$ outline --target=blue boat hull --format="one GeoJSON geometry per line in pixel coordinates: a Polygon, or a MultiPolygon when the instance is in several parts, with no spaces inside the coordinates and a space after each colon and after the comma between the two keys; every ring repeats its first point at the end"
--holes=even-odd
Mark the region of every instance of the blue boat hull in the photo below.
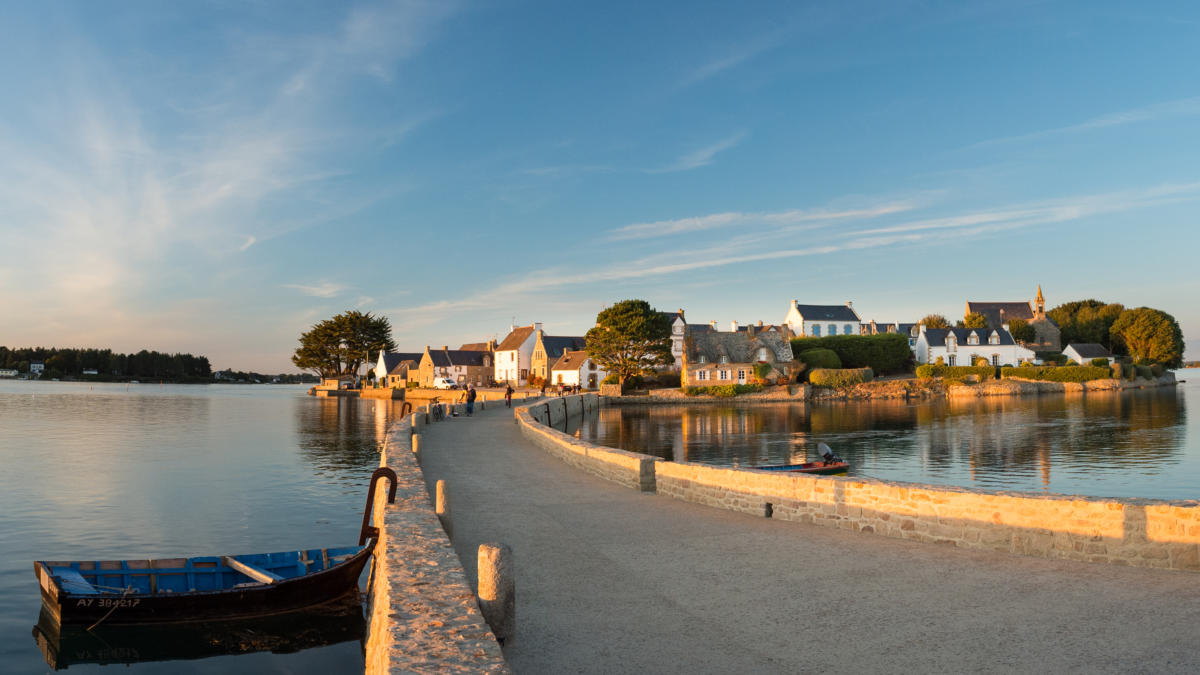
{"type": "Polygon", "coordinates": [[[224,557],[218,556],[153,560],[40,562],[34,564],[46,610],[62,625],[102,623],[109,625],[204,621],[263,616],[297,610],[336,600],[358,589],[358,580],[373,551],[374,539],[365,546],[224,557]]]}

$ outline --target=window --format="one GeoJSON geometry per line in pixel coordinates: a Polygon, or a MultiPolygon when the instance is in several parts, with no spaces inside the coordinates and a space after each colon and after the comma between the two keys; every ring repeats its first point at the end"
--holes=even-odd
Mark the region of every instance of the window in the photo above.
{"type": "Polygon", "coordinates": [[[759,347],[757,354],[757,361],[764,362],[768,360],[768,349],[765,347],[759,347]]]}
{"type": "Polygon", "coordinates": [[[979,340],[978,335],[973,331],[968,337],[967,341],[969,345],[979,345],[979,340]]]}
{"type": "Polygon", "coordinates": [[[707,361],[706,356],[702,354],[701,354],[697,356],[697,363],[700,364],[705,364],[707,361]]]}
{"type": "Polygon", "coordinates": [[[956,342],[956,338],[953,334],[949,334],[946,339],[946,346],[949,351],[954,351],[957,345],[956,342]]]}
{"type": "Polygon", "coordinates": [[[679,335],[683,333],[683,326],[679,324],[676,324],[673,328],[673,333],[679,335]]]}
{"type": "Polygon", "coordinates": [[[845,335],[849,335],[853,334],[853,329],[851,324],[846,324],[844,327],[844,333],[845,335]]]}
{"type": "Polygon", "coordinates": [[[738,377],[737,378],[739,382],[744,382],[746,378],[745,370],[739,369],[737,372],[738,377]]]}
{"type": "Polygon", "coordinates": [[[994,331],[989,337],[989,344],[996,345],[1000,344],[1000,339],[998,334],[994,331]]]}
{"type": "Polygon", "coordinates": [[[727,364],[729,361],[729,359],[727,355],[721,355],[719,358],[719,363],[723,364],[727,364]]]}
{"type": "Polygon", "coordinates": [[[950,356],[949,354],[947,361],[948,365],[952,367],[956,365],[956,355],[951,354],[950,356]]]}
{"type": "Polygon", "coordinates": [[[720,370],[719,373],[719,379],[722,380],[727,380],[728,378],[729,371],[727,370],[720,370]]]}
{"type": "Polygon", "coordinates": [[[837,335],[837,329],[835,324],[828,324],[828,331],[827,335],[834,336],[832,335],[837,335]]]}
{"type": "Polygon", "coordinates": [[[557,384],[561,385],[562,383],[563,385],[563,377],[562,373],[558,373],[560,374],[557,374],[557,384]]]}
{"type": "Polygon", "coordinates": [[[708,380],[708,372],[703,370],[696,372],[696,380],[708,380]]]}
{"type": "Polygon", "coordinates": [[[999,364],[999,354],[993,354],[991,358],[991,362],[993,366],[998,366],[999,364]]]}
{"type": "Polygon", "coordinates": [[[815,324],[812,327],[812,333],[811,331],[812,336],[817,336],[817,337],[821,336],[821,329],[819,325],[815,324]]]}

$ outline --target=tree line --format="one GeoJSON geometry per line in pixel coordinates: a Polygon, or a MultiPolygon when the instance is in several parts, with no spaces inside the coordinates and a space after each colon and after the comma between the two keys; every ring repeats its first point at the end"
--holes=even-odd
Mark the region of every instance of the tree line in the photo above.
{"type": "Polygon", "coordinates": [[[96,379],[111,379],[140,378],[178,381],[209,380],[212,375],[211,366],[207,357],[183,353],[170,354],[142,349],[136,353],[124,354],[107,349],[85,348],[8,348],[0,345],[0,369],[10,369],[29,374],[31,362],[44,362],[43,378],[83,377],[83,370],[96,370],[96,379]]]}

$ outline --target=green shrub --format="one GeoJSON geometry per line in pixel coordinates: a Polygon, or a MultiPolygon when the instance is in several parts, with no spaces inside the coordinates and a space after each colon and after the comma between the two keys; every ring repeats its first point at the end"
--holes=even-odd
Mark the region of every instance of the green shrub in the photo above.
{"type": "Polygon", "coordinates": [[[1111,378],[1110,369],[1093,366],[1044,366],[1037,367],[1003,368],[1001,376],[1005,379],[1016,378],[1041,381],[1064,382],[1085,382],[1093,380],[1111,378]]]}
{"type": "Polygon", "coordinates": [[[764,380],[773,368],[771,364],[767,363],[756,363],[753,367],[754,376],[759,380],[764,380]]]}
{"type": "Polygon", "coordinates": [[[1113,379],[1125,379],[1127,372],[1128,366],[1120,362],[1115,362],[1110,365],[1110,374],[1113,379]]]}
{"type": "Polygon", "coordinates": [[[950,380],[962,380],[972,375],[977,375],[981,381],[992,379],[996,375],[995,369],[992,365],[980,366],[950,366],[925,364],[917,367],[916,374],[920,378],[925,379],[940,377],[950,380]]]}
{"type": "Polygon", "coordinates": [[[1109,359],[1101,357],[1099,358],[1095,358],[1091,360],[1090,365],[1097,367],[1109,367],[1109,359]]]}
{"type": "Polygon", "coordinates": [[[602,381],[603,384],[619,384],[619,376],[615,373],[609,373],[602,381]]]}
{"type": "MultiPolygon", "coordinates": [[[[869,367],[876,373],[906,372],[912,363],[912,352],[908,344],[907,334],[886,333],[877,335],[841,335],[821,337],[798,337],[791,340],[793,352],[799,358],[801,354],[816,349],[830,349],[840,358],[840,365],[834,367],[857,368],[869,367]]],[[[811,363],[809,367],[832,367],[823,365],[815,366],[811,363]]]]}
{"type": "Polygon", "coordinates": [[[1161,377],[1165,371],[1164,366],[1158,363],[1151,366],[1151,370],[1154,377],[1161,377]]]}
{"type": "Polygon", "coordinates": [[[815,386],[833,388],[844,387],[862,383],[869,382],[873,379],[873,371],[869,368],[855,368],[851,369],[814,369],[809,376],[809,382],[815,386]]]}
{"type": "Polygon", "coordinates": [[[1067,363],[1068,357],[1060,352],[1044,351],[1035,352],[1036,357],[1041,359],[1045,363],[1063,365],[1067,363]]]}
{"type": "Polygon", "coordinates": [[[1141,365],[1136,365],[1137,378],[1138,377],[1146,379],[1150,379],[1154,378],[1153,373],[1151,366],[1141,365]]]}
{"type": "Polygon", "coordinates": [[[830,349],[824,348],[811,348],[800,353],[796,358],[805,363],[809,370],[818,368],[835,369],[841,368],[843,364],[840,358],[836,352],[830,349]]]}
{"type": "Polygon", "coordinates": [[[406,382],[406,388],[412,389],[419,387],[419,382],[415,380],[410,380],[406,382]]]}
{"type": "Polygon", "coordinates": [[[973,361],[972,365],[976,367],[991,367],[991,361],[985,357],[977,356],[973,361]]]}
{"type": "Polygon", "coordinates": [[[732,397],[740,394],[756,392],[762,389],[761,385],[753,384],[728,384],[724,385],[702,386],[691,386],[682,388],[686,396],[690,396],[707,395],[721,397],[732,397]]]}
{"type": "Polygon", "coordinates": [[[666,387],[670,388],[679,387],[681,383],[681,375],[677,372],[663,372],[656,375],[655,382],[660,387],[666,387]]]}

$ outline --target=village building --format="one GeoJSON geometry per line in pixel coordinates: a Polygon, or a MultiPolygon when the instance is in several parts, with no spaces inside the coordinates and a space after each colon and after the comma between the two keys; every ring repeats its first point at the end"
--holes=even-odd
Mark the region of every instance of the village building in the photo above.
{"type": "Polygon", "coordinates": [[[494,363],[494,380],[499,383],[508,383],[521,386],[527,382],[532,366],[532,356],[538,332],[542,330],[542,323],[536,322],[527,326],[512,326],[510,332],[496,348],[494,363]]]}
{"type": "Polygon", "coordinates": [[[376,381],[386,388],[405,388],[409,380],[417,381],[419,377],[419,365],[423,355],[422,353],[385,352],[380,350],[379,358],[371,371],[374,375],[376,381]]]}
{"type": "Polygon", "coordinates": [[[0,369],[0,377],[7,378],[15,378],[19,373],[18,369],[0,369]]]}
{"type": "Polygon", "coordinates": [[[671,351],[674,361],[673,365],[667,369],[680,370],[683,368],[686,338],[689,334],[716,331],[716,321],[705,324],[688,324],[682,308],[678,312],[664,312],[668,317],[671,323],[671,351]]]}
{"type": "Polygon", "coordinates": [[[856,335],[860,333],[861,319],[853,308],[852,302],[848,302],[844,305],[801,305],[795,298],[791,303],[785,321],[793,335],[800,336],[808,336],[817,337],[835,335],[856,335]]]}
{"type": "Polygon", "coordinates": [[[572,386],[579,385],[587,389],[597,389],[603,380],[607,376],[607,372],[591,359],[585,350],[573,350],[565,352],[551,367],[549,384],[572,386]]]}
{"type": "Polygon", "coordinates": [[[908,339],[910,349],[915,350],[916,343],[919,332],[919,324],[915,323],[902,323],[898,322],[890,323],[877,323],[874,319],[869,322],[860,324],[860,334],[864,336],[886,334],[892,333],[905,335],[908,339]]]}
{"type": "Polygon", "coordinates": [[[1016,343],[1006,326],[996,329],[968,329],[964,328],[932,329],[920,324],[916,347],[916,362],[923,364],[937,363],[940,357],[946,366],[972,366],[978,357],[985,359],[989,364],[997,366],[1008,365],[1014,366],[1026,361],[1032,361],[1035,357],[1034,352],[1016,343]]]}
{"type": "Polygon", "coordinates": [[[1034,302],[984,302],[966,301],[965,315],[975,313],[985,316],[989,328],[999,328],[1015,320],[1024,320],[1034,329],[1036,337],[1032,342],[1024,343],[1024,346],[1037,351],[1059,351],[1061,347],[1061,331],[1055,322],[1046,315],[1044,298],[1039,284],[1034,302]]]}
{"type": "Polygon", "coordinates": [[[684,360],[680,381],[683,386],[707,386],[729,384],[747,384],[761,379],[771,383],[792,380],[799,366],[794,360],[790,342],[790,329],[785,325],[757,332],[756,326],[746,326],[744,330],[725,332],[713,330],[689,333],[685,341],[684,360]]]}
{"type": "Polygon", "coordinates": [[[322,390],[349,390],[355,387],[358,378],[352,375],[341,375],[337,376],[332,376],[322,377],[321,384],[314,388],[322,390]]]}
{"type": "Polygon", "coordinates": [[[586,338],[573,336],[548,336],[538,329],[531,358],[531,374],[542,379],[548,378],[551,366],[566,352],[585,349],[586,338]]]}
{"type": "Polygon", "coordinates": [[[1102,345],[1094,343],[1071,343],[1062,352],[1069,360],[1081,365],[1089,365],[1093,359],[1102,358],[1110,361],[1114,358],[1111,352],[1102,345]]]}
{"type": "Polygon", "coordinates": [[[444,345],[439,349],[432,349],[427,346],[419,364],[419,381],[421,387],[433,387],[436,379],[449,378],[460,386],[471,384],[481,386],[489,383],[493,367],[492,354],[486,351],[458,349],[450,350],[444,345]]]}

